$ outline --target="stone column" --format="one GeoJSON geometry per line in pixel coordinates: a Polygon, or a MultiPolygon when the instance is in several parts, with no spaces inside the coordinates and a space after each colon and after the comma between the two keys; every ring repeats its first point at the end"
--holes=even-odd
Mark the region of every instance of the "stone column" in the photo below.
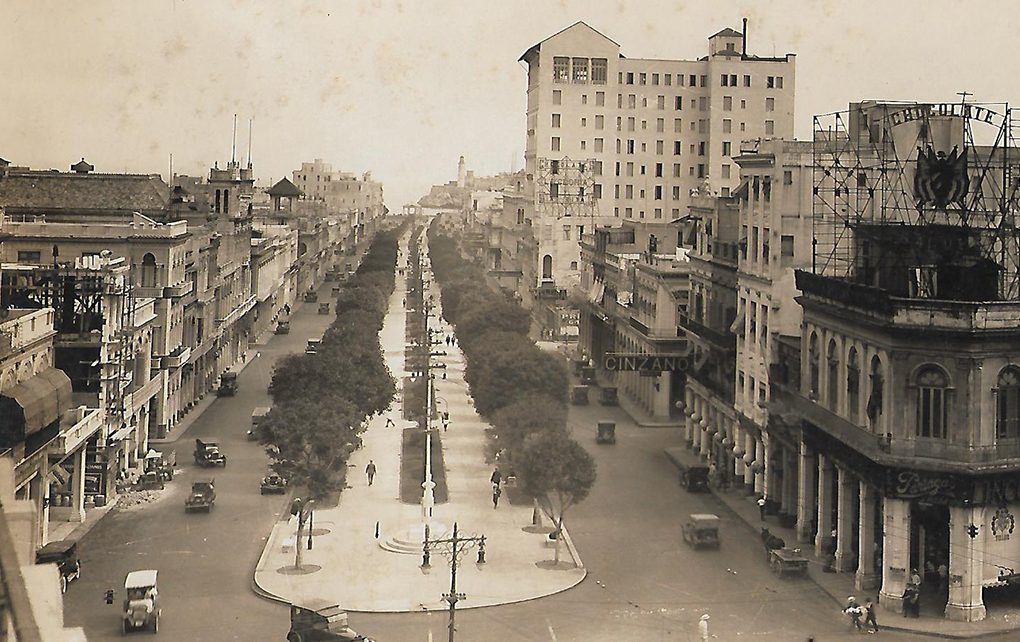
{"type": "Polygon", "coordinates": [[[828,459],[825,455],[818,453],[817,457],[818,465],[817,512],[817,530],[815,538],[816,555],[821,555],[826,551],[830,539],[831,521],[831,510],[832,494],[831,477],[832,473],[828,459]]]}
{"type": "Polygon", "coordinates": [[[797,502],[796,506],[797,522],[796,528],[798,541],[802,543],[807,543],[811,541],[813,520],[817,518],[815,499],[817,492],[817,488],[814,482],[814,472],[817,468],[814,456],[805,442],[801,441],[800,446],[797,485],[797,502]]]}
{"type": "Polygon", "coordinates": [[[84,505],[85,452],[85,446],[83,443],[79,448],[72,456],[73,465],[71,479],[71,505],[67,521],[78,522],[84,521],[85,516],[84,505]]]}
{"type": "Polygon", "coordinates": [[[711,439],[705,426],[711,424],[709,405],[706,403],[704,408],[703,417],[698,427],[698,432],[700,441],[699,454],[703,457],[708,457],[710,453],[711,443],[711,439]]]}
{"type": "Polygon", "coordinates": [[[854,480],[847,470],[841,467],[837,467],[837,483],[838,487],[837,508],[837,545],[835,557],[836,570],[842,572],[855,570],[857,556],[852,547],[852,528],[857,509],[856,493],[854,491],[854,480]]]}
{"type": "MultiPolygon", "coordinates": [[[[683,435],[685,444],[688,448],[692,447],[693,424],[692,415],[687,415],[683,425],[683,435]]],[[[686,406],[685,411],[688,410],[694,412],[696,408],[694,401],[694,396],[690,389],[685,390],[686,406]]]]}
{"type": "Polygon", "coordinates": [[[884,501],[883,520],[883,547],[882,586],[880,592],[880,600],[885,608],[898,613],[902,613],[902,597],[908,577],[910,561],[909,541],[911,526],[909,501],[886,497],[884,501]]]}
{"type": "Polygon", "coordinates": [[[744,465],[742,459],[744,446],[746,442],[744,432],[740,427],[739,421],[734,423],[734,448],[740,446],[739,452],[742,453],[737,457],[737,450],[732,450],[733,458],[732,471],[734,476],[733,483],[736,485],[742,484],[744,471],[744,465]]]}
{"type": "Polygon", "coordinates": [[[984,519],[984,508],[969,506],[962,507],[950,506],[949,529],[949,594],[945,612],[946,617],[952,620],[972,622],[982,620],[986,617],[986,611],[983,601],[983,573],[985,545],[987,530],[984,519]]]}
{"type": "Polygon", "coordinates": [[[875,571],[875,548],[874,544],[875,524],[874,518],[876,497],[873,487],[863,481],[859,481],[859,523],[858,546],[858,563],[855,578],[855,589],[859,591],[870,590],[878,586],[879,578],[875,571]]]}
{"type": "Polygon", "coordinates": [[[768,459],[769,449],[767,446],[767,436],[763,433],[760,438],[755,441],[755,462],[761,464],[761,471],[754,474],[754,491],[758,495],[768,496],[768,485],[767,480],[770,475],[768,471],[769,467],[768,459]]]}

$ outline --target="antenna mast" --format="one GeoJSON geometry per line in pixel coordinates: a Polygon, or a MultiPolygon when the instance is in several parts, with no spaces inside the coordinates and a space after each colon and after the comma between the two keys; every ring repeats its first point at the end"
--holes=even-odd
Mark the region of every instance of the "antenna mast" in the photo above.
{"type": "Polygon", "coordinates": [[[236,159],[235,157],[236,147],[236,133],[237,115],[235,112],[233,119],[232,141],[231,156],[231,163],[234,163],[236,159]]]}
{"type": "Polygon", "coordinates": [[[250,170],[252,166],[251,158],[252,142],[252,136],[253,120],[251,117],[249,120],[249,133],[248,150],[248,154],[247,166],[250,170]]]}

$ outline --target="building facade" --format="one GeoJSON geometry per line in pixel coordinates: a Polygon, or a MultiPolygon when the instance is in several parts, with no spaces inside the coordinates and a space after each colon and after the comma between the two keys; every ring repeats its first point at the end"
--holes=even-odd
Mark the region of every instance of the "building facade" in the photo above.
{"type": "Polygon", "coordinates": [[[708,55],[698,60],[657,60],[624,58],[618,44],[581,21],[529,48],[520,59],[528,64],[527,141],[525,156],[529,195],[534,200],[536,235],[539,239],[539,261],[552,264],[552,270],[539,270],[540,278],[566,288],[578,282],[579,239],[560,235],[559,220],[568,217],[593,229],[598,225],[619,225],[623,221],[669,222],[686,214],[691,190],[708,184],[711,192],[726,195],[739,184],[735,161],[740,141],[762,137],[793,137],[795,55],[767,58],[746,54],[746,34],[727,28],[709,38],[708,55]]]}

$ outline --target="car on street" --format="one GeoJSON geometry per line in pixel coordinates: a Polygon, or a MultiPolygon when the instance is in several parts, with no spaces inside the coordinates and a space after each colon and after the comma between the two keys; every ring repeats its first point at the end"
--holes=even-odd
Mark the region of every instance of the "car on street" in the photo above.
{"type": "Polygon", "coordinates": [[[709,547],[720,548],[719,528],[720,520],[718,516],[713,514],[691,514],[682,529],[684,541],[693,548],[709,547]]]}
{"type": "Polygon", "coordinates": [[[306,354],[316,354],[321,343],[321,339],[308,339],[306,344],[305,351],[306,354]]]}
{"type": "Polygon", "coordinates": [[[288,642],[312,642],[325,641],[348,642],[373,642],[370,638],[360,635],[349,627],[347,613],[337,605],[322,599],[311,599],[290,605],[291,626],[286,638],[288,642]]]}
{"type": "Polygon", "coordinates": [[[210,512],[214,505],[216,497],[215,486],[213,479],[193,481],[190,495],[185,499],[185,512],[199,511],[210,512]]]}
{"type": "Polygon", "coordinates": [[[124,588],[125,592],[122,619],[122,633],[144,628],[150,628],[154,634],[158,633],[159,619],[161,612],[157,587],[158,570],[134,570],[126,576],[124,588]]]}
{"type": "Polygon", "coordinates": [[[236,395],[238,388],[238,376],[236,372],[227,371],[222,373],[220,379],[220,384],[216,391],[217,396],[232,396],[236,395]]]}
{"type": "Polygon", "coordinates": [[[290,333],[290,324],[289,320],[281,320],[277,322],[275,330],[275,334],[281,335],[290,333]]]}
{"type": "Polygon", "coordinates": [[[248,440],[253,441],[258,441],[258,426],[266,417],[271,412],[271,407],[262,407],[256,407],[253,411],[251,417],[251,428],[248,430],[246,435],[248,440]]]}
{"type": "Polygon", "coordinates": [[[56,563],[60,576],[61,593],[65,592],[68,583],[81,578],[81,567],[77,552],[77,542],[72,540],[58,540],[49,543],[36,551],[35,564],[41,564],[56,563]]]}
{"type": "Polygon", "coordinates": [[[196,439],[193,455],[196,464],[202,467],[217,466],[221,466],[226,467],[226,456],[220,450],[217,442],[207,441],[196,439]]]}
{"type": "Polygon", "coordinates": [[[286,493],[287,487],[287,480],[277,473],[271,473],[262,478],[261,483],[260,492],[262,495],[269,494],[282,494],[286,493]]]}

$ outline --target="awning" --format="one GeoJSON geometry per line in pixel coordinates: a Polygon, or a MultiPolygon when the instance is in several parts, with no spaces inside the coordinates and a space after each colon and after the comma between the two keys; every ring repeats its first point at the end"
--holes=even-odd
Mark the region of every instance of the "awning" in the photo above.
{"type": "Polygon", "coordinates": [[[128,438],[132,433],[134,428],[129,426],[120,429],[112,433],[108,438],[108,442],[111,443],[123,440],[128,438]]]}
{"type": "Polygon", "coordinates": [[[743,336],[745,328],[745,306],[741,299],[738,312],[734,320],[729,327],[729,331],[739,336],[743,336]]]}
{"type": "MultiPolygon", "coordinates": [[[[8,438],[13,437],[22,439],[26,436],[42,429],[60,418],[65,410],[71,407],[72,397],[71,381],[63,371],[49,366],[29,379],[14,386],[0,395],[0,432],[8,438]]],[[[8,447],[14,444],[4,444],[8,447]]]]}
{"type": "Polygon", "coordinates": [[[590,297],[591,302],[597,305],[601,304],[605,289],[605,283],[602,281],[595,281],[592,286],[590,297]]]}

